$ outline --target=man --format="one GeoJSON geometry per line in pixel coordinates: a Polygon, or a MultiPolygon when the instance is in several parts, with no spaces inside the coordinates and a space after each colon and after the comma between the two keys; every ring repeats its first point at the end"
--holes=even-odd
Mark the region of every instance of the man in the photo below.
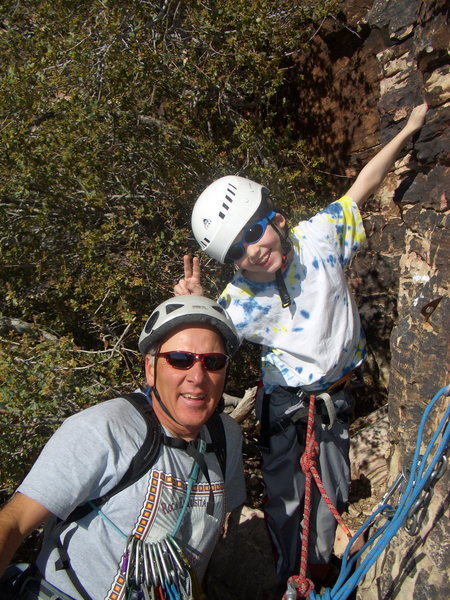
{"type": "Polygon", "coordinates": [[[123,397],[98,404],[67,419],[49,441],[17,492],[0,513],[0,574],[6,568],[23,539],[41,524],[45,523],[43,546],[36,566],[44,578],[73,599],[117,599],[137,597],[171,597],[169,587],[173,585],[189,587],[202,578],[217,539],[224,525],[226,513],[242,504],[245,497],[240,428],[229,416],[219,417],[226,448],[226,464],[221,466],[214,445],[212,422],[225,385],[230,358],[238,348],[239,342],[234,326],[225,311],[213,301],[203,297],[180,296],[160,304],[149,318],[140,336],[139,349],[144,357],[147,387],[142,390],[153,409],[163,440],[151,469],[136,481],[78,520],[64,523],[75,508],[108,492],[120,481],[146,437],[147,425],[138,411],[123,397]]]}

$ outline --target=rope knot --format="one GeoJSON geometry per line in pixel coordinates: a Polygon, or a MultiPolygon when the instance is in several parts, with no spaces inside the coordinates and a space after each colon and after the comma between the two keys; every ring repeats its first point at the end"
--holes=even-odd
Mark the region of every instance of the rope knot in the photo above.
{"type": "Polygon", "coordinates": [[[300,463],[302,470],[306,474],[311,473],[316,466],[316,458],[319,453],[319,446],[314,437],[307,445],[303,454],[300,459],[300,463]]]}
{"type": "Polygon", "coordinates": [[[283,596],[283,600],[291,600],[292,596],[292,592],[295,588],[296,592],[296,598],[299,599],[308,597],[311,591],[315,590],[313,582],[305,576],[301,575],[292,575],[288,580],[288,592],[283,596]],[[291,592],[289,595],[289,591],[291,592]]]}

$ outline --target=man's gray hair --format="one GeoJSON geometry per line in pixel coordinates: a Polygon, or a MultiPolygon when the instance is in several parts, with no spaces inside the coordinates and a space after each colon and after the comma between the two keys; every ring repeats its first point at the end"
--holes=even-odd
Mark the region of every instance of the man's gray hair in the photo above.
{"type": "Polygon", "coordinates": [[[160,344],[156,343],[158,344],[152,344],[147,350],[145,356],[146,357],[148,356],[150,360],[150,365],[154,365],[156,357],[156,355],[158,352],[160,345],[160,344]]]}

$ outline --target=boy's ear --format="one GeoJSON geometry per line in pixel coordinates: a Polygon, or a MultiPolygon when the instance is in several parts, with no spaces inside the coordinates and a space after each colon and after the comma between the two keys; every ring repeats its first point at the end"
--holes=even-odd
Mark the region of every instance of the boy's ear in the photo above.
{"type": "Polygon", "coordinates": [[[276,213],[272,220],[280,229],[284,228],[286,224],[286,218],[280,213],[276,213]]]}

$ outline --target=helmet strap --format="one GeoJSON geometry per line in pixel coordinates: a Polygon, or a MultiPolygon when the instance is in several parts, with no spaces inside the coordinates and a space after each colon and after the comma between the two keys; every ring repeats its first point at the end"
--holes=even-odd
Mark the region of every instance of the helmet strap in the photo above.
{"type": "Polygon", "coordinates": [[[281,268],[276,271],[275,277],[276,275],[276,282],[281,301],[282,307],[285,308],[291,305],[291,300],[284,280],[283,273],[281,268]]]}
{"type": "Polygon", "coordinates": [[[280,297],[282,308],[286,308],[290,306],[291,300],[284,280],[283,273],[287,265],[287,258],[292,248],[292,243],[287,232],[282,230],[270,219],[269,221],[271,225],[278,234],[280,238],[282,252],[283,252],[281,268],[277,270],[275,277],[278,290],[280,297]]]}
{"type": "Polygon", "coordinates": [[[180,426],[183,427],[187,427],[177,420],[170,412],[162,400],[160,395],[156,387],[157,369],[157,364],[158,358],[156,355],[154,359],[155,360],[154,367],[154,385],[152,386],[152,390],[156,398],[162,409],[170,419],[180,426]]]}

